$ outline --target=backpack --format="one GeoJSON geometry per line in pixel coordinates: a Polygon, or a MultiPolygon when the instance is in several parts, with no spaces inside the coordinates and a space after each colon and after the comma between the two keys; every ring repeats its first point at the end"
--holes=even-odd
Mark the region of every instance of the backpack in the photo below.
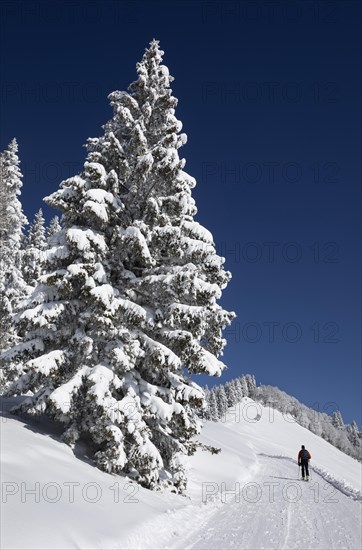
{"type": "Polygon", "coordinates": [[[305,448],[304,450],[301,450],[301,459],[304,460],[308,460],[308,452],[305,448]]]}

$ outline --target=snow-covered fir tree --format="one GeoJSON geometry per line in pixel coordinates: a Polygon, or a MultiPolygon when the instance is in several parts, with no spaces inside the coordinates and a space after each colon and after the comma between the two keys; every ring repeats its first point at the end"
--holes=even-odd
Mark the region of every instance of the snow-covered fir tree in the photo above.
{"type": "Polygon", "coordinates": [[[237,381],[239,385],[242,397],[245,397],[249,395],[249,391],[247,382],[245,376],[243,376],[238,379],[237,380],[237,381]]]}
{"type": "Polygon", "coordinates": [[[43,273],[45,268],[45,251],[47,243],[46,239],[45,222],[43,215],[42,209],[39,209],[34,218],[33,222],[30,226],[27,238],[25,240],[25,244],[23,256],[23,270],[24,278],[28,285],[34,287],[38,284],[40,277],[43,273]]]}
{"type": "Polygon", "coordinates": [[[228,407],[232,407],[234,405],[238,402],[237,394],[234,382],[230,381],[225,384],[225,391],[227,398],[228,407]]]}
{"type": "Polygon", "coordinates": [[[245,374],[244,380],[246,384],[247,388],[247,393],[245,394],[251,398],[254,398],[256,394],[256,381],[254,376],[249,374],[247,374],[246,376],[245,374]]]}
{"type": "Polygon", "coordinates": [[[48,241],[53,235],[61,230],[61,225],[60,221],[59,216],[55,215],[51,220],[48,227],[46,231],[46,237],[48,241]]]}
{"type": "Polygon", "coordinates": [[[219,419],[224,419],[227,412],[229,406],[225,389],[223,385],[222,385],[215,387],[215,392],[218,410],[218,415],[219,419]]]}
{"type": "Polygon", "coordinates": [[[235,388],[236,402],[237,403],[241,401],[243,397],[245,397],[247,393],[247,388],[246,388],[244,393],[243,389],[241,379],[242,378],[234,378],[234,380],[232,380],[232,384],[233,383],[235,388]]]}
{"type": "Polygon", "coordinates": [[[331,418],[332,425],[336,428],[340,430],[344,430],[345,426],[342,416],[340,411],[335,411],[332,415],[332,420],[331,418]]]}
{"type": "Polygon", "coordinates": [[[28,289],[22,275],[22,244],[24,226],[28,223],[19,198],[22,186],[22,176],[19,166],[18,147],[16,139],[12,139],[6,150],[0,155],[0,263],[0,352],[16,342],[17,334],[13,319],[14,314],[17,310],[22,299],[26,296],[28,289]]]}
{"type": "Polygon", "coordinates": [[[216,421],[219,419],[219,415],[218,404],[215,389],[216,388],[212,388],[209,393],[207,397],[207,407],[205,415],[208,420],[216,421]]]}
{"type": "Polygon", "coordinates": [[[353,420],[351,424],[346,426],[348,435],[348,438],[354,447],[359,448],[361,445],[361,433],[359,429],[355,420],[353,420]]]}
{"type": "Polygon", "coordinates": [[[50,268],[18,317],[19,325],[26,335],[18,346],[7,352],[8,371],[19,375],[7,392],[12,395],[33,392],[18,409],[35,414],[43,411],[65,425],[64,439],[73,446],[81,436],[92,442],[97,465],[104,470],[127,473],[146,487],[154,487],[164,480],[181,492],[186,486],[185,456],[196,449],[192,438],[200,431],[201,422],[197,414],[205,407],[203,390],[189,378],[191,373],[219,376],[225,366],[218,358],[226,344],[221,332],[235,316],[216,304],[231,275],[223,269],[223,259],[216,254],[212,234],[193,219],[197,211],[191,192],[196,180],[183,171],[185,161],[178,156],[178,150],[187,140],[175,115],[176,100],[169,89],[172,78],[162,62],[162,51],[154,40],[137,67],[138,78],[126,92],[114,92],[109,96],[115,114],[104,127],[104,136],[88,140],[88,154],[82,173],[61,183],[60,189],[47,198],[46,203],[62,211],[62,229],[50,238],[51,247],[47,254],[50,268]]]}

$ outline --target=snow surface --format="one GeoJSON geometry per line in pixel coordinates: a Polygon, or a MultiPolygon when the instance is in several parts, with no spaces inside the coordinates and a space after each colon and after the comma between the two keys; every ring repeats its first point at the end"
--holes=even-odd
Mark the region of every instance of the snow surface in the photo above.
{"type": "Polygon", "coordinates": [[[1,438],[1,549],[68,549],[72,548],[97,549],[182,549],[187,548],[232,549],[359,549],[361,545],[361,464],[346,455],[279,412],[255,403],[247,398],[229,411],[225,419],[219,423],[205,422],[201,437],[202,442],[222,449],[219,455],[200,450],[190,459],[189,484],[186,496],[146,490],[126,478],[104,473],[94,467],[80,444],[73,451],[59,439],[55,428],[42,419],[29,420],[8,415],[9,407],[19,398],[2,399],[1,438]],[[307,483],[300,480],[296,457],[301,444],[305,444],[311,455],[311,480],[307,483]]]}

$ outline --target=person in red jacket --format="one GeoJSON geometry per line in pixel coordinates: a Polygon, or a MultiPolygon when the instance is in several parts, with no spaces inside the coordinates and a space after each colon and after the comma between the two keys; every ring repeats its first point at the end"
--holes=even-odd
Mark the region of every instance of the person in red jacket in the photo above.
{"type": "Polygon", "coordinates": [[[302,477],[303,481],[304,479],[308,480],[309,478],[309,470],[308,465],[309,461],[311,458],[311,456],[308,450],[306,450],[304,445],[302,445],[298,455],[298,466],[302,466],[302,477]]]}

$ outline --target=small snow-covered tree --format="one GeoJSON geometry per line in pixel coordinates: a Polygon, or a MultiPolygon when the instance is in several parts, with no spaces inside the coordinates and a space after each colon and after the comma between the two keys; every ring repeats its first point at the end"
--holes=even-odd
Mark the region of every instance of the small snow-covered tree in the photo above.
{"type": "Polygon", "coordinates": [[[205,405],[202,411],[200,411],[199,416],[204,420],[210,420],[209,401],[210,403],[210,390],[207,384],[204,388],[204,397],[205,405]]]}
{"type": "Polygon", "coordinates": [[[28,222],[23,212],[21,203],[19,199],[22,185],[22,175],[19,167],[18,146],[14,138],[0,157],[0,264],[0,351],[15,343],[17,338],[13,317],[18,308],[21,301],[26,295],[28,290],[22,275],[22,251],[23,229],[28,222]]]}
{"type": "Polygon", "coordinates": [[[107,471],[125,472],[147,487],[154,487],[166,479],[180,492],[186,485],[184,456],[195,451],[195,442],[191,439],[200,431],[201,423],[197,413],[204,409],[203,390],[190,379],[190,373],[219,376],[225,366],[218,358],[226,344],[221,332],[235,316],[216,304],[231,275],[223,269],[223,258],[217,256],[212,234],[193,219],[197,211],[191,193],[196,181],[183,170],[185,161],[178,158],[178,148],[187,141],[174,114],[177,101],[172,95],[168,70],[161,64],[163,52],[154,40],[137,67],[138,79],[127,92],[113,92],[110,96],[115,115],[104,127],[104,136],[88,140],[88,154],[82,174],[63,181],[60,188],[45,201],[62,212],[62,230],[51,237],[47,260],[51,268],[43,277],[18,319],[26,334],[21,344],[7,353],[8,369],[15,371],[19,359],[26,360],[26,366],[9,390],[10,395],[31,390],[34,394],[23,402],[20,409],[31,413],[45,412],[65,424],[64,440],[73,445],[82,435],[93,442],[97,465],[107,471]]]}
{"type": "Polygon", "coordinates": [[[241,402],[244,395],[243,394],[242,386],[241,385],[240,378],[236,378],[231,381],[234,387],[235,392],[237,400],[237,402],[241,402]]]}
{"type": "Polygon", "coordinates": [[[215,388],[212,388],[209,393],[208,398],[207,420],[218,421],[219,417],[216,394],[215,392],[215,388]]]}
{"type": "Polygon", "coordinates": [[[47,240],[49,240],[53,235],[61,230],[61,226],[59,218],[59,216],[55,215],[51,220],[47,229],[46,234],[47,240]]]}
{"type": "Polygon", "coordinates": [[[239,378],[242,394],[244,397],[248,397],[249,395],[249,389],[247,381],[245,376],[243,374],[243,376],[239,378]]]}
{"type": "Polygon", "coordinates": [[[247,395],[251,398],[253,398],[255,396],[256,390],[256,381],[254,376],[248,374],[244,376],[248,391],[247,395]]]}
{"type": "Polygon", "coordinates": [[[45,222],[41,207],[35,215],[34,220],[29,229],[28,235],[28,239],[29,245],[34,247],[42,251],[46,248],[46,239],[45,232],[46,234],[45,226],[45,222]]]}
{"type": "Polygon", "coordinates": [[[358,448],[361,446],[361,442],[359,434],[359,432],[357,424],[355,420],[353,420],[351,424],[347,426],[347,434],[348,438],[354,447],[358,448]]]}
{"type": "Polygon", "coordinates": [[[225,384],[225,392],[227,397],[228,407],[232,407],[234,405],[238,402],[238,400],[234,384],[230,381],[225,384]]]}
{"type": "Polygon", "coordinates": [[[234,400],[235,400],[234,404],[239,402],[240,400],[239,394],[239,390],[238,386],[236,382],[236,379],[233,379],[229,381],[229,385],[230,384],[232,388],[232,392],[234,396],[234,400]]]}
{"type": "Polygon", "coordinates": [[[28,285],[34,287],[38,284],[40,277],[43,273],[45,268],[45,251],[47,243],[45,233],[45,221],[43,215],[42,209],[39,209],[35,216],[33,223],[30,226],[27,238],[25,240],[25,248],[23,254],[23,270],[24,278],[28,285]]]}
{"type": "Polygon", "coordinates": [[[341,414],[340,411],[335,411],[332,415],[332,420],[331,418],[332,425],[336,428],[340,430],[344,430],[345,429],[345,425],[341,414]]]}
{"type": "Polygon", "coordinates": [[[217,404],[218,414],[218,418],[223,420],[224,419],[228,409],[228,402],[226,393],[223,385],[222,385],[215,387],[215,393],[217,404]]]}

